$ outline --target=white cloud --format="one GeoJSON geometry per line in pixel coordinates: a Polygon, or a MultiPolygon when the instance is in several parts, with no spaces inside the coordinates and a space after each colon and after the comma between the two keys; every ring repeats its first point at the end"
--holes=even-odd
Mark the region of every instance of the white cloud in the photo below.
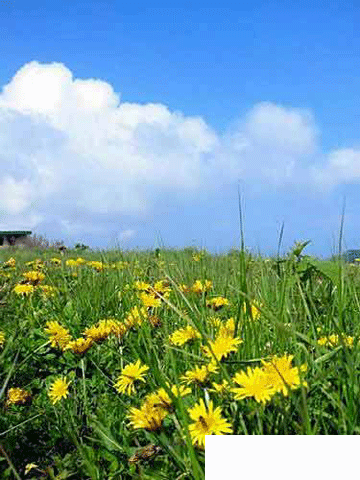
{"type": "MultiPolygon", "coordinates": [[[[24,212],[31,207],[31,201],[36,202],[37,210],[44,211],[57,200],[56,212],[61,219],[69,220],[73,216],[71,209],[111,215],[115,213],[132,214],[144,212],[151,208],[152,197],[162,189],[176,189],[180,191],[195,189],[201,184],[202,166],[202,155],[210,151],[218,140],[216,135],[201,118],[187,118],[180,113],[172,112],[164,105],[119,103],[119,96],[108,83],[95,79],[74,79],[70,70],[60,63],[42,64],[31,61],[19,70],[0,95],[0,164],[2,175],[13,175],[12,194],[5,197],[5,190],[0,195],[1,207],[9,212],[16,213],[24,212]]],[[[0,181],[5,182],[0,173],[0,181]]]]}
{"type": "MultiPolygon", "coordinates": [[[[161,104],[120,103],[120,96],[109,83],[98,79],[74,79],[72,72],[61,63],[41,64],[33,60],[19,69],[0,95],[0,208],[3,215],[35,227],[37,221],[57,226],[70,234],[101,231],[101,224],[115,222],[119,215],[147,215],[161,193],[182,194],[184,199],[191,197],[190,193],[206,191],[241,178],[266,188],[272,185],[318,183],[325,182],[329,185],[360,176],[359,153],[351,149],[332,152],[327,156],[319,156],[318,131],[309,111],[284,107],[267,102],[255,105],[241,121],[237,121],[223,137],[219,135],[200,117],[188,117],[161,104]],[[329,162],[319,167],[318,159],[329,162]]],[[[124,239],[133,235],[133,230],[124,230],[124,239]]]]}
{"type": "Polygon", "coordinates": [[[136,231],[132,229],[128,229],[123,231],[119,234],[119,240],[123,242],[129,241],[131,239],[136,235],[136,231]]]}
{"type": "Polygon", "coordinates": [[[311,175],[314,181],[324,190],[328,190],[341,183],[356,183],[360,181],[360,151],[352,148],[345,148],[343,149],[339,149],[329,153],[325,158],[325,161],[322,166],[312,166],[311,171],[311,175]]]}
{"type": "Polygon", "coordinates": [[[28,207],[34,194],[33,189],[29,181],[27,180],[16,181],[13,177],[9,176],[4,176],[0,184],[1,197],[0,198],[0,209],[15,216],[20,213],[28,207]]]}
{"type": "Polygon", "coordinates": [[[316,143],[317,131],[314,125],[312,116],[310,112],[306,110],[285,108],[268,102],[264,102],[255,106],[249,113],[246,119],[245,130],[245,134],[254,146],[260,145],[262,149],[265,148],[274,149],[285,153],[298,155],[301,154],[308,154],[314,151],[316,143]]]}

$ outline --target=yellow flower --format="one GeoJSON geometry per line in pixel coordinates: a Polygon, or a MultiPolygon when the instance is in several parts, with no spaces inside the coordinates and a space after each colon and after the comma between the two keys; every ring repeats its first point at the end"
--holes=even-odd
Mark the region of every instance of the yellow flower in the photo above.
{"type": "Polygon", "coordinates": [[[30,282],[35,285],[41,281],[45,278],[45,275],[43,273],[36,271],[31,271],[23,273],[23,276],[30,282]]]}
{"type": "Polygon", "coordinates": [[[206,304],[209,307],[216,311],[226,305],[229,305],[229,300],[223,297],[216,297],[212,299],[207,301],[206,304]]]}
{"type": "Polygon", "coordinates": [[[218,384],[213,382],[212,384],[213,388],[208,391],[212,392],[220,394],[224,394],[228,392],[230,388],[230,385],[228,381],[226,380],[225,380],[220,384],[218,384]]]}
{"type": "Polygon", "coordinates": [[[182,284],[179,287],[180,291],[182,291],[184,293],[189,293],[191,291],[191,287],[186,286],[188,285],[182,284]]]}
{"type": "Polygon", "coordinates": [[[145,307],[141,307],[140,309],[136,306],[130,310],[130,312],[125,319],[125,323],[128,328],[133,328],[141,325],[144,319],[147,318],[147,311],[145,307]]]}
{"type": "Polygon", "coordinates": [[[147,370],[149,370],[149,367],[145,365],[141,366],[140,359],[135,363],[130,364],[123,368],[121,373],[117,381],[114,386],[119,393],[125,393],[129,395],[135,393],[135,388],[134,384],[136,380],[140,381],[145,382],[144,375],[147,370]]]}
{"type": "Polygon", "coordinates": [[[33,261],[26,262],[25,265],[30,266],[34,268],[39,270],[43,268],[45,266],[42,260],[38,258],[33,261]]]}
{"type": "Polygon", "coordinates": [[[276,393],[275,387],[270,383],[267,375],[258,366],[253,369],[249,367],[247,369],[247,373],[243,372],[239,372],[235,374],[233,381],[238,384],[241,388],[232,388],[231,392],[235,393],[235,399],[241,400],[247,397],[254,397],[257,402],[261,402],[265,404],[267,401],[271,400],[272,396],[276,393]]]}
{"type": "Polygon", "coordinates": [[[51,346],[55,348],[59,348],[63,350],[66,346],[72,339],[71,334],[70,336],[69,330],[60,325],[57,321],[47,321],[45,331],[50,337],[51,346]]]}
{"type": "Polygon", "coordinates": [[[38,467],[38,465],[34,463],[28,463],[30,464],[26,464],[25,468],[25,472],[24,472],[26,476],[32,469],[37,469],[38,467]]]}
{"type": "Polygon", "coordinates": [[[0,346],[2,346],[4,344],[5,340],[5,336],[4,332],[0,330],[0,346]]]}
{"type": "Polygon", "coordinates": [[[7,393],[7,396],[6,405],[14,404],[18,405],[22,405],[27,403],[31,400],[31,396],[30,392],[20,388],[10,388],[7,393]]]}
{"type": "Polygon", "coordinates": [[[305,363],[300,368],[296,367],[292,367],[292,363],[293,355],[285,355],[281,357],[274,356],[269,362],[262,360],[262,370],[266,375],[268,383],[272,385],[277,392],[281,392],[284,396],[288,396],[289,389],[295,389],[302,385],[307,386],[306,382],[300,380],[300,372],[304,372],[308,369],[305,363]]]}
{"type": "Polygon", "coordinates": [[[194,445],[204,448],[205,446],[205,436],[214,434],[216,435],[231,434],[232,432],[231,424],[222,417],[222,413],[219,406],[214,409],[213,402],[209,401],[208,407],[205,406],[204,402],[201,398],[199,402],[192,408],[188,409],[190,417],[195,423],[189,424],[189,431],[194,445]]]}
{"type": "Polygon", "coordinates": [[[205,280],[204,286],[200,280],[196,280],[191,288],[191,289],[194,293],[198,293],[198,294],[207,292],[208,291],[212,288],[212,282],[209,280],[205,280]]]}
{"type": "Polygon", "coordinates": [[[68,266],[73,267],[78,266],[78,264],[75,259],[68,259],[67,261],[66,259],[65,265],[68,266]]]}
{"type": "Polygon", "coordinates": [[[151,286],[150,284],[142,281],[135,281],[134,284],[134,286],[137,290],[142,291],[149,291],[149,290],[151,286]]]}
{"type": "Polygon", "coordinates": [[[21,284],[17,284],[14,288],[14,292],[19,295],[24,295],[26,296],[34,292],[34,287],[33,285],[21,284]]]}
{"type": "Polygon", "coordinates": [[[92,326],[86,329],[83,333],[86,337],[90,338],[95,342],[100,342],[108,338],[108,337],[112,331],[113,325],[106,320],[101,320],[94,326],[92,326]]]}
{"type": "Polygon", "coordinates": [[[98,271],[99,271],[103,270],[106,266],[100,261],[89,261],[88,260],[87,265],[92,267],[98,271]]]}
{"type": "Polygon", "coordinates": [[[160,280],[154,284],[154,287],[151,287],[150,291],[157,297],[158,295],[159,294],[165,298],[169,298],[171,290],[167,281],[165,280],[160,280]]]}
{"type": "Polygon", "coordinates": [[[208,341],[211,347],[211,351],[208,346],[204,346],[203,349],[205,356],[212,358],[216,358],[219,362],[222,358],[226,358],[231,352],[237,352],[239,345],[244,342],[238,337],[234,338],[227,336],[219,336],[213,341],[208,341]]]}
{"type": "MultiPolygon", "coordinates": [[[[251,313],[253,320],[257,320],[260,317],[261,313],[258,307],[262,308],[261,307],[263,306],[262,302],[261,304],[257,304],[256,302],[253,302],[250,304],[251,308],[251,313]]],[[[243,308],[244,313],[246,314],[246,303],[244,303],[243,308]]]]}
{"type": "Polygon", "coordinates": [[[108,320],[108,323],[110,327],[111,331],[111,333],[120,339],[124,336],[127,331],[127,326],[123,323],[117,320],[113,319],[114,320],[108,320]]]}
{"type": "Polygon", "coordinates": [[[50,259],[50,261],[53,265],[57,266],[61,265],[61,259],[56,257],[54,257],[50,259]]]}
{"type": "Polygon", "coordinates": [[[157,408],[146,402],[145,402],[140,409],[133,407],[130,410],[128,417],[130,420],[130,424],[134,429],[138,429],[142,428],[148,431],[154,431],[158,430],[162,427],[163,419],[167,416],[168,412],[162,408],[157,408]]]}
{"type": "Polygon", "coordinates": [[[189,370],[181,377],[183,382],[188,384],[195,383],[199,385],[204,385],[209,379],[209,374],[217,372],[217,368],[214,364],[210,363],[201,367],[196,366],[193,370],[189,370]]]}
{"type": "Polygon", "coordinates": [[[79,265],[85,264],[86,262],[86,260],[81,257],[79,257],[76,259],[76,263],[79,265]]]}
{"type": "Polygon", "coordinates": [[[343,344],[348,347],[353,347],[354,341],[354,337],[348,336],[344,336],[340,337],[336,334],[332,334],[332,335],[325,337],[321,337],[321,338],[317,340],[318,345],[322,346],[333,347],[343,344]]]}
{"type": "Polygon", "coordinates": [[[219,337],[223,336],[224,337],[233,337],[235,332],[235,321],[233,317],[230,317],[225,323],[220,326],[218,334],[219,337]]]}
{"type": "Polygon", "coordinates": [[[83,354],[87,352],[91,347],[94,343],[93,339],[91,338],[87,338],[85,339],[80,337],[78,339],[68,342],[64,349],[64,350],[68,350],[69,349],[73,351],[73,353],[79,354],[83,354]]]}
{"type": "Polygon", "coordinates": [[[189,341],[199,338],[201,338],[201,334],[193,327],[191,326],[187,326],[187,327],[180,329],[179,329],[174,332],[169,337],[169,341],[174,345],[181,346],[188,342],[189,341]]]}
{"type": "Polygon", "coordinates": [[[14,268],[16,264],[16,261],[12,256],[8,261],[4,262],[4,266],[8,266],[9,267],[14,268]]]}
{"type": "Polygon", "coordinates": [[[148,308],[153,307],[159,307],[161,304],[161,299],[157,298],[153,295],[145,293],[141,293],[140,296],[144,306],[148,308]]]}
{"type": "Polygon", "coordinates": [[[55,287],[48,285],[39,285],[38,284],[37,289],[40,289],[42,294],[46,297],[51,296],[55,296],[57,290],[55,287]]]}
{"type": "Polygon", "coordinates": [[[48,393],[53,405],[57,402],[62,398],[66,398],[68,394],[68,387],[71,382],[66,382],[66,378],[62,377],[60,378],[59,378],[53,382],[48,393]]]}
{"type": "MultiPolygon", "coordinates": [[[[164,388],[160,388],[154,393],[149,394],[145,397],[145,401],[150,405],[157,408],[162,408],[169,412],[173,412],[172,400],[164,388]]],[[[187,387],[175,385],[171,387],[171,391],[174,396],[181,397],[191,393],[191,389],[187,387]]]]}

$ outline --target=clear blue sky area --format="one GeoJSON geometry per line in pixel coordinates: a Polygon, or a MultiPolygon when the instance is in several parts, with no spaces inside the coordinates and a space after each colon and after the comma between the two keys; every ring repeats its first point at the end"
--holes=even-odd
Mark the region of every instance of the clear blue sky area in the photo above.
{"type": "MultiPolygon", "coordinates": [[[[239,128],[251,147],[242,157],[235,156],[233,173],[224,179],[218,168],[203,175],[208,156],[219,166],[218,148],[200,154],[199,187],[172,189],[174,180],[169,173],[168,185],[160,187],[152,175],[139,183],[150,182],[140,197],[147,205],[146,211],[129,213],[110,204],[106,214],[88,211],[87,221],[82,223],[78,216],[61,217],[62,199],[70,193],[60,185],[55,196],[52,192],[36,197],[39,187],[33,169],[40,149],[24,154],[24,146],[11,146],[11,166],[0,151],[0,183],[4,182],[11,193],[0,192],[0,211],[5,219],[0,227],[12,226],[28,228],[51,237],[62,237],[66,243],[81,241],[95,246],[106,247],[118,239],[126,247],[155,247],[160,236],[165,246],[202,246],[214,251],[222,251],[239,244],[238,187],[244,197],[245,243],[252,249],[267,254],[275,253],[281,224],[285,222],[284,249],[289,249],[295,240],[313,240],[307,251],[311,254],[328,257],[337,246],[341,215],[345,196],[345,241],[348,248],[360,248],[358,208],[360,204],[360,117],[359,112],[360,70],[360,6],[357,2],[283,1],[222,2],[221,6],[206,2],[170,2],[150,6],[147,2],[89,1],[84,2],[63,0],[57,4],[43,1],[0,0],[0,88],[10,85],[18,71],[30,62],[63,64],[76,79],[97,79],[108,83],[120,97],[120,105],[126,102],[143,106],[149,103],[164,105],[173,113],[202,120],[217,138],[222,149],[230,132],[239,128]],[[308,112],[311,116],[311,128],[315,139],[311,148],[303,126],[281,137],[283,117],[277,118],[277,106],[283,112],[308,112]],[[281,176],[270,188],[268,178],[261,173],[268,157],[276,167],[275,151],[288,165],[294,160],[303,169],[299,183],[296,171],[286,180],[281,176]],[[314,186],[307,170],[311,164],[325,169],[329,187],[314,186]],[[249,117],[263,101],[274,106],[270,113],[261,112],[250,125],[249,117]],[[343,161],[333,161],[340,150],[343,161]],[[23,183],[18,188],[9,177],[23,183]],[[28,194],[20,193],[26,186],[28,194]],[[214,181],[220,175],[223,181],[214,181]]],[[[154,159],[163,137],[149,129],[148,147],[141,151],[145,158],[154,159]]],[[[41,154],[42,167],[58,173],[60,156],[50,145],[46,155],[41,154]]],[[[87,190],[92,189],[91,161],[83,178],[77,166],[78,182],[89,182],[87,190]]],[[[15,108],[18,115],[28,115],[5,97],[0,109],[15,108]]],[[[127,183],[126,192],[130,196],[140,188],[133,179],[127,183]]],[[[190,148],[182,144],[182,151],[170,160],[181,164],[184,153],[190,148]]],[[[227,171],[227,150],[223,150],[221,172],[227,171]]],[[[81,165],[94,154],[83,147],[81,165]]],[[[2,115],[0,125],[6,130],[8,116],[2,115]]],[[[22,83],[17,95],[28,95],[22,83]]],[[[3,134],[4,153],[10,140],[3,134]]],[[[64,135],[81,142],[78,137],[65,131],[64,135]]],[[[16,127],[21,137],[22,122],[18,122],[16,127]]],[[[121,175],[117,187],[122,188],[121,175]]]]}

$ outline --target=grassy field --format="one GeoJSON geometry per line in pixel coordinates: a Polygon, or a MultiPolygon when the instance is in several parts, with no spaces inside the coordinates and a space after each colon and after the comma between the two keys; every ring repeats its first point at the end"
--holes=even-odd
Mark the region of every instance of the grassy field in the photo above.
{"type": "Polygon", "coordinates": [[[79,252],[68,250],[62,257],[57,251],[4,249],[0,254],[0,476],[4,479],[168,479],[204,479],[204,443],[206,434],[265,435],[351,435],[360,433],[359,279],[360,267],[336,261],[322,261],[305,255],[305,244],[297,244],[285,257],[266,259],[252,256],[243,249],[224,255],[214,255],[190,248],[182,250],[79,252]]]}

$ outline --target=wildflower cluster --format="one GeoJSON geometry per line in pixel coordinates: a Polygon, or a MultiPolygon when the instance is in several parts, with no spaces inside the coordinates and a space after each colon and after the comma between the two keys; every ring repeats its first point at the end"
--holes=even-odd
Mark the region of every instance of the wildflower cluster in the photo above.
{"type": "Polygon", "coordinates": [[[335,347],[340,345],[344,345],[347,347],[353,347],[354,343],[354,338],[355,337],[342,335],[340,336],[336,334],[332,334],[332,335],[322,337],[317,340],[318,345],[328,347],[335,347]]]}
{"type": "Polygon", "coordinates": [[[267,361],[262,360],[262,367],[248,368],[246,373],[242,371],[235,374],[233,380],[239,387],[229,389],[235,394],[235,399],[240,400],[248,397],[252,397],[258,402],[267,403],[277,393],[281,393],[285,396],[289,396],[289,391],[296,389],[302,386],[306,387],[307,383],[301,378],[302,374],[307,371],[307,366],[304,364],[299,367],[293,367],[292,364],[293,355],[285,355],[282,357],[274,356],[271,360],[267,361]]]}

